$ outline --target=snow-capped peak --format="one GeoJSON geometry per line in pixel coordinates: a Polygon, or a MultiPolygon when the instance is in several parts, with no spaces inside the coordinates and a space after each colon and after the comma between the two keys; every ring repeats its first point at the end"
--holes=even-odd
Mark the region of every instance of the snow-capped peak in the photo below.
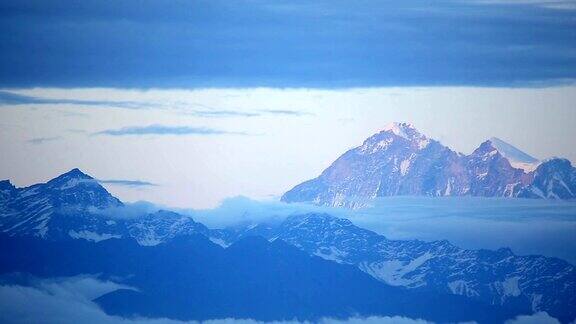
{"type": "Polygon", "coordinates": [[[522,169],[527,172],[532,171],[540,164],[539,160],[522,151],[510,144],[496,137],[493,137],[488,140],[494,148],[503,156],[508,160],[513,167],[517,168],[522,169]]]}
{"type": "Polygon", "coordinates": [[[397,139],[401,138],[400,144],[404,146],[404,140],[409,142],[409,145],[412,149],[419,150],[426,148],[431,141],[427,137],[416,130],[411,123],[395,122],[388,125],[379,132],[366,139],[361,147],[359,147],[360,152],[364,154],[372,154],[385,151],[392,145],[396,145],[398,143],[397,139]]]}
{"type": "Polygon", "coordinates": [[[417,131],[412,124],[403,122],[394,122],[389,124],[381,131],[386,132],[391,132],[396,135],[404,138],[410,140],[411,136],[412,138],[411,133],[418,133],[417,131]]]}
{"type": "Polygon", "coordinates": [[[66,190],[75,187],[79,185],[87,186],[87,185],[92,187],[97,188],[101,187],[96,180],[92,177],[86,174],[77,168],[71,170],[47,182],[50,188],[58,190],[66,190]]]}
{"type": "Polygon", "coordinates": [[[66,178],[79,178],[92,179],[92,177],[91,177],[77,168],[75,168],[63,174],[56,178],[68,177],[66,178]]]}
{"type": "Polygon", "coordinates": [[[492,156],[500,152],[498,150],[493,144],[491,140],[487,140],[483,142],[482,142],[479,147],[475,150],[473,154],[482,156],[486,156],[487,155],[492,156]]]}

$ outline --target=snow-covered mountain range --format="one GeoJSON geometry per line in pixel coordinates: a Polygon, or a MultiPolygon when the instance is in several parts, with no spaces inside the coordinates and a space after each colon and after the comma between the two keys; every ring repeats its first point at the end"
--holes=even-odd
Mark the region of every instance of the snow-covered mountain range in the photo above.
{"type": "Polygon", "coordinates": [[[534,311],[545,311],[558,318],[571,321],[576,315],[576,267],[562,260],[540,256],[517,256],[510,249],[504,248],[497,250],[470,250],[459,248],[446,241],[392,240],[373,232],[356,226],[348,220],[325,214],[312,213],[291,216],[280,223],[272,224],[249,224],[222,232],[225,241],[233,242],[243,237],[253,235],[263,236],[271,240],[279,239],[294,245],[311,254],[340,263],[353,265],[377,279],[394,286],[400,286],[412,289],[417,288],[460,295],[489,304],[513,307],[534,311]]]}
{"type": "Polygon", "coordinates": [[[366,139],[361,146],[352,149],[343,154],[316,178],[299,184],[281,196],[284,202],[308,202],[324,206],[357,208],[367,206],[373,198],[400,195],[455,196],[512,197],[558,199],[569,199],[576,198],[576,170],[567,159],[554,158],[541,162],[500,139],[493,138],[484,142],[468,156],[458,153],[417,131],[410,123],[393,123],[380,132],[366,139]]]}
{"type": "Polygon", "coordinates": [[[43,184],[37,184],[24,188],[16,188],[7,180],[0,182],[0,232],[13,236],[28,236],[39,237],[51,240],[70,239],[84,239],[95,242],[112,238],[132,238],[142,245],[156,245],[177,235],[197,233],[207,234],[208,230],[204,225],[195,222],[190,218],[168,211],[158,211],[136,216],[125,215],[122,202],[113,196],[93,178],[78,169],[74,169],[43,184]]]}
{"type": "MultiPolygon", "coordinates": [[[[7,237],[40,239],[52,242],[80,241],[99,242],[117,239],[134,240],[142,247],[159,246],[180,238],[200,235],[223,247],[232,245],[249,236],[261,236],[270,241],[282,240],[313,256],[356,268],[387,285],[436,293],[463,296],[472,301],[522,313],[545,311],[564,322],[576,319],[576,268],[569,263],[559,259],[540,256],[517,256],[508,249],[492,250],[468,250],[457,247],[446,241],[393,240],[356,226],[348,220],[324,214],[293,215],[279,222],[250,224],[222,229],[210,229],[189,217],[168,211],[160,211],[138,215],[123,214],[123,203],[108,193],[95,179],[75,169],[46,183],[24,188],[16,188],[7,181],[0,182],[0,231],[7,237]]],[[[548,178],[535,174],[539,186],[555,185],[566,165],[551,165],[559,174],[548,178]]],[[[455,156],[436,142],[423,140],[421,145],[434,145],[437,154],[445,157],[444,162],[455,156]]],[[[478,154],[485,155],[485,146],[478,154]]]]}

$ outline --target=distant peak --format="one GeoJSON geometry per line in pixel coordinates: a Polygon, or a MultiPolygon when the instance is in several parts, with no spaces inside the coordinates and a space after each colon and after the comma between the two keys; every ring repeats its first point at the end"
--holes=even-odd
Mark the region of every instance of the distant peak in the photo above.
{"type": "Polygon", "coordinates": [[[392,122],[385,127],[384,130],[403,129],[407,128],[414,129],[415,129],[413,125],[413,124],[405,122],[392,122]]]}
{"type": "Polygon", "coordinates": [[[551,166],[551,165],[555,166],[559,166],[568,168],[572,168],[572,164],[571,161],[565,158],[559,157],[551,157],[553,158],[549,158],[542,162],[541,166],[551,166]]]}
{"type": "Polygon", "coordinates": [[[65,185],[70,188],[73,184],[69,182],[74,180],[74,183],[78,183],[83,182],[81,183],[92,181],[96,182],[92,177],[86,174],[79,169],[75,168],[49,181],[48,180],[48,184],[60,186],[59,185],[67,184],[65,185]]]}
{"type": "Polygon", "coordinates": [[[15,188],[15,186],[9,181],[11,180],[0,180],[0,190],[14,190],[15,188]]]}
{"type": "Polygon", "coordinates": [[[409,139],[410,135],[410,133],[417,133],[419,134],[415,128],[411,123],[401,122],[394,122],[389,124],[382,130],[385,132],[391,132],[396,135],[404,138],[409,139]]]}
{"type": "Polygon", "coordinates": [[[496,149],[505,157],[513,162],[530,163],[535,163],[539,160],[522,151],[510,144],[496,137],[489,138],[489,140],[496,149]]]}
{"type": "Polygon", "coordinates": [[[491,140],[486,140],[480,144],[478,148],[476,148],[472,154],[478,156],[489,156],[491,157],[496,155],[501,156],[501,155],[497,148],[496,148],[491,140]]]}
{"type": "Polygon", "coordinates": [[[367,138],[359,148],[362,154],[372,154],[387,150],[389,146],[396,142],[395,140],[399,137],[411,143],[411,145],[417,149],[425,149],[432,141],[419,132],[412,124],[404,122],[395,122],[386,126],[379,132],[367,138]]]}
{"type": "Polygon", "coordinates": [[[75,168],[65,173],[58,177],[64,177],[77,178],[81,178],[92,179],[92,177],[91,177],[77,168],[75,168]]]}
{"type": "Polygon", "coordinates": [[[479,148],[489,149],[491,150],[495,150],[497,149],[492,140],[493,139],[490,139],[486,140],[480,144],[479,148]]]}

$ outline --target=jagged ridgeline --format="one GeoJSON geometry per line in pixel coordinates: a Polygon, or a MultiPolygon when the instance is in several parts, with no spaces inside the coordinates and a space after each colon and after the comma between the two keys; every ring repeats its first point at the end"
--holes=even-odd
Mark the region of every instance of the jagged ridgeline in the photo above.
{"type": "Polygon", "coordinates": [[[92,274],[130,286],[137,290],[118,290],[104,295],[95,300],[107,313],[129,317],[140,316],[189,320],[201,320],[217,318],[250,318],[262,320],[316,320],[321,317],[380,316],[403,316],[442,322],[476,321],[482,323],[499,323],[518,315],[544,311],[566,323],[576,319],[576,272],[573,265],[560,259],[540,256],[517,256],[510,249],[488,250],[470,250],[459,248],[446,241],[393,240],[355,225],[348,220],[318,213],[293,215],[279,222],[254,224],[213,230],[187,216],[168,211],[145,212],[141,215],[123,214],[124,204],[109,193],[94,179],[76,168],[48,182],[18,189],[6,181],[0,182],[0,274],[25,273],[44,278],[92,274]]]}
{"type": "Polygon", "coordinates": [[[567,159],[556,158],[540,161],[499,139],[493,138],[484,142],[468,156],[458,153],[417,131],[410,123],[393,123],[380,132],[366,139],[362,145],[344,153],[316,178],[299,184],[281,196],[284,202],[308,202],[324,206],[357,208],[367,206],[373,198],[402,195],[429,196],[465,196],[558,199],[576,199],[576,170],[567,159]]]}

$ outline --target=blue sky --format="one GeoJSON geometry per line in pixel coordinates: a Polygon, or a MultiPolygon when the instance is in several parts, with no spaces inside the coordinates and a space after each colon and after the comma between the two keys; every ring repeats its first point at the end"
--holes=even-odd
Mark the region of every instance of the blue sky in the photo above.
{"type": "Polygon", "coordinates": [[[576,77],[576,7],[572,0],[478,0],[340,1],[277,1],[243,0],[156,1],[146,0],[95,1],[26,0],[0,2],[0,87],[50,86],[55,87],[255,87],[339,87],[449,85],[512,86],[564,83],[576,77]]]}
{"type": "Polygon", "coordinates": [[[223,198],[241,195],[262,200],[278,197],[294,185],[317,176],[341,154],[394,121],[411,122],[423,133],[460,152],[470,153],[484,141],[495,136],[508,142],[539,159],[561,156],[576,162],[576,108],[576,85],[537,88],[471,87],[381,87],[334,89],[288,88],[132,89],[104,88],[36,88],[12,90],[0,98],[0,179],[11,179],[18,187],[42,182],[74,168],[79,168],[98,179],[117,180],[103,184],[120,198],[129,201],[146,200],[169,206],[203,208],[216,206],[223,198]],[[137,185],[150,182],[156,186],[137,185]]]}
{"type": "Polygon", "coordinates": [[[21,0],[0,2],[0,152],[0,179],[10,179],[20,187],[43,181],[77,167],[100,179],[119,198],[130,201],[145,200],[176,207],[211,207],[227,197],[241,195],[261,199],[278,196],[298,183],[316,176],[338,156],[394,121],[410,122],[427,135],[462,153],[469,153],[487,138],[500,137],[539,159],[560,156],[576,162],[576,84],[576,4],[574,0],[508,0],[306,1],[216,0],[176,1],[128,0],[106,1],[21,0]]]}

